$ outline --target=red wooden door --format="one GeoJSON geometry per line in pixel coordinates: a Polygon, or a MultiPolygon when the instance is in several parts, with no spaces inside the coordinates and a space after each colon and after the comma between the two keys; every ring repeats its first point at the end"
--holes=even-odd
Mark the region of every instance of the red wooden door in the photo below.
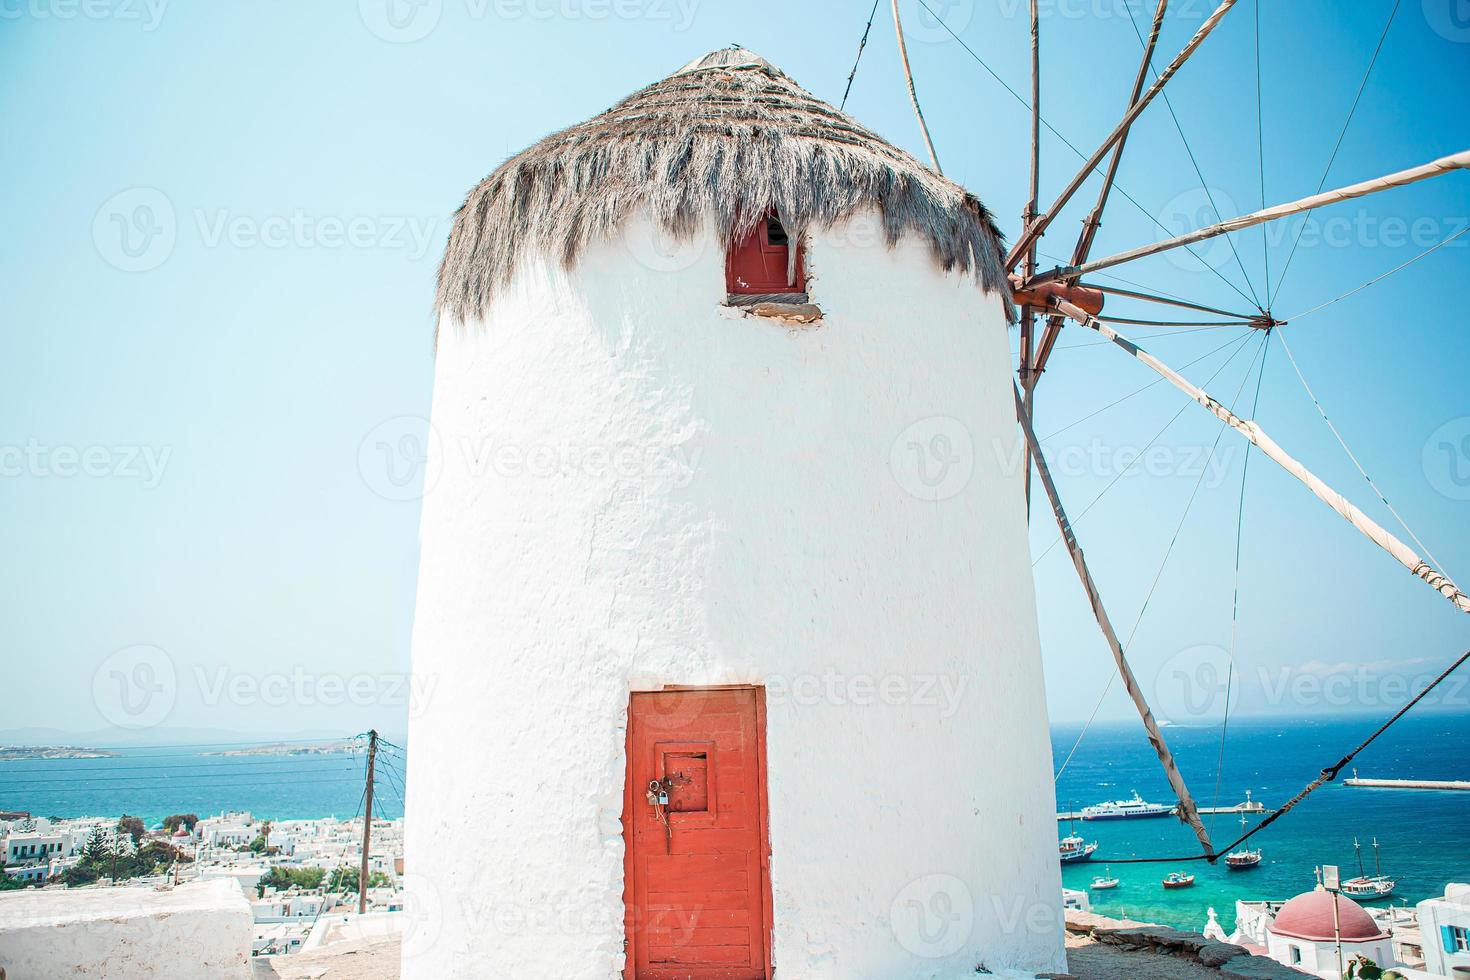
{"type": "Polygon", "coordinates": [[[764,705],[759,688],[718,688],[632,693],[628,734],[627,789],[624,808],[627,980],[759,980],[770,977],[768,848],[765,821],[764,705]],[[650,784],[667,797],[667,803],[649,803],[650,784]]]}

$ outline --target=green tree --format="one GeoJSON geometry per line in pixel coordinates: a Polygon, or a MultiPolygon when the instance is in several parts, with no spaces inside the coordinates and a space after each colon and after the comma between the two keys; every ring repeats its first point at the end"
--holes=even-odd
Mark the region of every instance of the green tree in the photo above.
{"type": "Polygon", "coordinates": [[[124,814],[119,820],[117,830],[121,833],[125,832],[131,837],[135,844],[139,842],[146,833],[146,828],[141,818],[124,814]]]}
{"type": "Polygon", "coordinates": [[[94,862],[99,861],[109,854],[106,838],[101,828],[96,826],[85,841],[82,854],[83,860],[94,862]]]}
{"type": "Polygon", "coordinates": [[[357,868],[346,865],[341,865],[334,869],[327,880],[327,890],[333,892],[352,892],[357,890],[359,886],[359,872],[357,868]]]}
{"type": "Polygon", "coordinates": [[[163,823],[164,829],[171,833],[175,832],[180,826],[191,832],[199,821],[197,814],[188,813],[186,814],[173,814],[164,818],[163,823]]]}

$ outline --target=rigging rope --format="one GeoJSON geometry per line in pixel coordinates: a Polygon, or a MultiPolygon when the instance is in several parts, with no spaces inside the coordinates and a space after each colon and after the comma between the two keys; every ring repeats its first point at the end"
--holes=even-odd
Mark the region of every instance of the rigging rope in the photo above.
{"type": "MultiPolygon", "coordinates": [[[[1075,426],[1161,383],[1164,379],[1158,378],[1082,417],[1052,432],[1040,440],[1045,442],[1075,426]]],[[[1186,368],[1232,345],[1243,342],[1246,337],[1237,337],[1191,361],[1182,366],[1186,368]]]]}
{"type": "MultiPolygon", "coordinates": [[[[1196,497],[1226,428],[1222,425],[1201,468],[1200,473],[1187,500],[1186,504],[1126,641],[1121,645],[1125,653],[1130,649],[1157,588],[1196,497]]],[[[1054,778],[1054,782],[1060,779],[1087,734],[1093,719],[1111,687],[1116,674],[1112,674],[1090,717],[1054,778]]],[[[1257,357],[1264,351],[1266,340],[1261,346],[1248,365],[1236,394],[1237,401],[1248,381],[1257,357]]]]}
{"type": "Polygon", "coordinates": [[[848,77],[843,96],[839,106],[839,110],[845,110],[845,104],[849,96],[858,67],[865,48],[878,7],[879,0],[874,0],[858,49],[853,67],[848,77]]]}
{"type": "MultiPolygon", "coordinates": [[[[1132,470],[1154,444],[1188,408],[1190,403],[1186,402],[1137,454],[1124,469],[1113,478],[1070,522],[1074,528],[1079,525],[1082,519],[1102,498],[1115,485],[1132,470]]],[[[1241,338],[1241,344],[1210,377],[1205,384],[1212,382],[1239,354],[1245,347],[1243,342],[1248,336],[1241,338]]],[[[1033,569],[1063,538],[1060,534],[1032,562],[1033,569]]]]}
{"type": "MultiPolygon", "coordinates": [[[[1318,185],[1317,193],[1321,192],[1328,178],[1332,167],[1357,108],[1402,0],[1396,0],[1360,84],[1348,114],[1341,128],[1332,152],[1318,185]]],[[[1299,228],[1275,286],[1271,288],[1268,279],[1268,307],[1279,293],[1307,223],[1305,218],[1299,228]]]]}
{"type": "Polygon", "coordinates": [[[1424,553],[1431,563],[1439,567],[1444,567],[1408,525],[1389,501],[1349,447],[1306,380],[1295,359],[1283,334],[1282,346],[1301,384],[1322,418],[1359,473],[1365,480],[1405,532],[1424,553]]]}
{"type": "MultiPolygon", "coordinates": [[[[1230,647],[1228,652],[1227,679],[1220,742],[1217,757],[1217,775],[1212,810],[1218,810],[1223,776],[1223,770],[1227,741],[1238,632],[1238,616],[1240,584],[1240,562],[1242,547],[1243,512],[1249,463],[1253,444],[1247,443],[1242,469],[1237,512],[1237,530],[1235,544],[1230,647]]],[[[1263,354],[1251,411],[1251,419],[1257,418],[1261,391],[1272,332],[1268,331],[1263,347],[1263,354]]],[[[1211,831],[1213,831],[1215,813],[1211,813],[1211,831]]]]}
{"type": "MultiPolygon", "coordinates": [[[[1000,77],[968,44],[953,31],[925,0],[916,0],[960,46],[974,60],[1030,113],[1031,104],[1000,77]]],[[[1253,300],[1189,246],[1184,246],[1187,252],[1195,257],[1203,267],[1245,300],[1259,308],[1259,303],[1253,300]]],[[[1115,181],[1112,187],[1157,227],[1168,234],[1173,232],[1152,213],[1142,205],[1119,184],[1115,181]]],[[[1038,114],[1041,123],[1084,163],[1088,158],[1047,120],[1038,114]]],[[[1100,164],[1092,169],[1094,173],[1099,169],[1100,164]]]]}
{"type": "Polygon", "coordinates": [[[1470,650],[1467,650],[1422,691],[1407,703],[1371,735],[1336,763],[1321,771],[1320,775],[1295,796],[1271,813],[1256,826],[1229,844],[1207,855],[1121,859],[1110,859],[1109,863],[1129,864],[1134,863],[1167,863],[1206,860],[1212,863],[1242,844],[1287,813],[1313,792],[1326,783],[1334,780],[1349,763],[1440,684],[1470,659],[1470,650]]]}
{"type": "MultiPolygon", "coordinates": [[[[1167,92],[1162,90],[1160,94],[1184,146],[1198,178],[1217,220],[1224,220],[1214,199],[1211,187],[1204,177],[1196,156],[1187,138],[1167,92]]],[[[1258,310],[1262,309],[1261,303],[1237,250],[1231,235],[1227,234],[1224,237],[1251,294],[1250,300],[1258,310]]],[[[1131,4],[1125,2],[1124,6],[1140,44],[1145,44],[1143,36],[1133,15],[1131,4]]],[[[1150,64],[1150,71],[1157,78],[1157,73],[1150,64]]]]}
{"type": "MultiPolygon", "coordinates": [[[[1261,0],[1255,0],[1254,9],[1255,44],[1255,60],[1258,145],[1258,161],[1260,185],[1261,209],[1267,208],[1264,178],[1264,146],[1262,96],[1260,15],[1261,0]]],[[[1263,285],[1267,293],[1267,306],[1269,307],[1270,297],[1269,236],[1263,225],[1262,230],[1262,242],[1264,273],[1263,285]]]]}
{"type": "Polygon", "coordinates": [[[1424,258],[1470,231],[1470,224],[1451,235],[1407,261],[1349,291],[1304,312],[1289,318],[1290,322],[1295,322],[1337,303],[1389,277],[1424,258]]]}

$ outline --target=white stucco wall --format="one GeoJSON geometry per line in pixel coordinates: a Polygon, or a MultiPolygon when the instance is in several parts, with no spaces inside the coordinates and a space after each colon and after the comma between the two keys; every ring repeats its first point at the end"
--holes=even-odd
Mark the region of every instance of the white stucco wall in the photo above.
{"type": "Polygon", "coordinates": [[[413,755],[406,826],[409,901],[403,976],[408,980],[485,975],[612,979],[623,968],[623,843],[620,826],[628,691],[670,684],[766,684],[776,972],[795,979],[973,977],[975,967],[1064,968],[1049,745],[1003,311],[999,300],[938,269],[917,240],[887,250],[868,221],[820,234],[809,244],[810,293],[827,315],[820,327],[796,329],[723,311],[723,250],[709,237],[667,256],[643,220],[566,271],[533,264],[471,331],[440,328],[412,663],[435,693],[410,724],[413,755]]]}
{"type": "Polygon", "coordinates": [[[111,980],[247,980],[253,927],[249,903],[233,881],[215,880],[182,885],[163,891],[140,887],[28,890],[0,893],[0,965],[11,980],[96,977],[111,980]]]}

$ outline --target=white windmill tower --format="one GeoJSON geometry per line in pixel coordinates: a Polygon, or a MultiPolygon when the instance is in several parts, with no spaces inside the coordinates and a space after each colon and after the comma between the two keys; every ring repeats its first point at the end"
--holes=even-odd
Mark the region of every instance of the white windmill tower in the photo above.
{"type": "Polygon", "coordinates": [[[975,197],[803,90],[758,55],[734,48],[714,53],[507,161],[472,192],[458,215],[441,271],[433,422],[437,481],[424,501],[413,670],[436,684],[431,706],[413,720],[406,860],[420,904],[434,919],[406,943],[403,977],[717,977],[841,978],[962,976],[987,967],[1064,968],[1049,745],[1006,332],[1008,311],[999,234],[975,197]]]}

